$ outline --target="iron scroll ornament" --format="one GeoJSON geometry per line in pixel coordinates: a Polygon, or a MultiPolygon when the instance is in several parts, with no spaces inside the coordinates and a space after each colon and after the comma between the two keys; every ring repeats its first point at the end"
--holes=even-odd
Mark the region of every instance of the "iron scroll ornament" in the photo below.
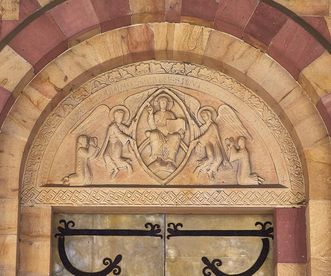
{"type": "MultiPolygon", "coordinates": [[[[144,227],[148,230],[128,229],[72,229],[75,227],[75,223],[71,221],[60,220],[59,223],[63,225],[58,227],[58,233],[54,235],[58,240],[58,250],[60,258],[65,268],[71,273],[76,276],[105,276],[111,273],[115,275],[120,275],[121,271],[121,267],[119,265],[122,259],[122,255],[118,254],[113,260],[107,257],[103,259],[103,264],[107,267],[102,270],[97,272],[85,272],[78,269],[72,265],[67,255],[65,248],[65,236],[139,236],[158,237],[162,239],[161,228],[159,224],[146,223],[144,227]]],[[[204,236],[222,237],[229,236],[236,236],[261,237],[262,245],[262,249],[259,256],[254,264],[247,270],[238,274],[229,274],[222,272],[219,268],[222,264],[221,259],[215,259],[211,261],[205,256],[202,257],[202,261],[205,265],[202,271],[203,276],[211,276],[212,272],[216,276],[251,276],[259,270],[265,261],[268,255],[270,247],[269,238],[273,238],[273,229],[271,222],[256,222],[254,226],[259,226],[262,228],[258,230],[182,230],[184,224],[178,223],[169,223],[167,230],[168,234],[167,239],[175,237],[204,236]]]]}
{"type": "Polygon", "coordinates": [[[218,268],[222,265],[222,261],[219,259],[215,259],[211,261],[206,257],[204,255],[201,260],[205,265],[202,271],[203,276],[211,276],[213,272],[214,276],[251,276],[259,270],[265,261],[268,255],[270,247],[269,238],[273,239],[273,228],[271,222],[260,223],[262,222],[256,222],[254,226],[259,226],[262,228],[259,230],[181,230],[184,224],[178,223],[168,223],[167,233],[168,231],[167,240],[173,237],[198,236],[202,237],[205,236],[221,237],[230,236],[238,236],[261,237],[262,245],[262,249],[259,256],[255,262],[250,268],[243,272],[238,274],[228,274],[223,272],[218,268]]]}
{"type": "Polygon", "coordinates": [[[65,248],[65,237],[68,236],[133,236],[158,237],[162,239],[161,229],[159,224],[146,223],[144,227],[148,230],[128,229],[72,229],[75,227],[75,223],[72,221],[59,220],[59,224],[64,225],[57,228],[59,232],[55,234],[55,237],[58,238],[58,253],[64,267],[71,273],[76,276],[105,276],[111,273],[115,275],[121,275],[121,268],[119,265],[122,259],[122,255],[118,254],[113,260],[107,257],[103,259],[103,263],[106,267],[102,270],[97,272],[85,272],[78,269],[72,265],[67,255],[65,248]]]}

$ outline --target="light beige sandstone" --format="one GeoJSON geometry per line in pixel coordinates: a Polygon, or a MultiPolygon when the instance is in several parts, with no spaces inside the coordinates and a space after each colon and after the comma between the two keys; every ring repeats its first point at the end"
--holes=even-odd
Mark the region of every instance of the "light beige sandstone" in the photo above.
{"type": "Polygon", "coordinates": [[[312,258],[308,261],[307,265],[308,269],[307,270],[308,275],[311,276],[330,276],[331,274],[330,264],[331,262],[331,258],[312,258]]]}
{"type": "Polygon", "coordinates": [[[48,4],[54,0],[37,0],[41,6],[44,6],[48,4]]]}
{"type": "Polygon", "coordinates": [[[276,266],[276,274],[274,275],[281,276],[303,276],[307,275],[306,270],[306,264],[285,263],[277,263],[276,266]]]}
{"type": "Polygon", "coordinates": [[[101,33],[101,28],[102,27],[98,26],[94,28],[93,29],[88,31],[77,37],[76,36],[73,38],[68,40],[68,47],[70,48],[75,45],[81,43],[83,41],[93,37],[101,33]]]}
{"type": "Polygon", "coordinates": [[[20,218],[20,238],[27,241],[36,238],[52,238],[51,233],[52,222],[51,224],[52,217],[52,212],[51,207],[21,207],[20,218]]]}
{"type": "Polygon", "coordinates": [[[306,161],[307,163],[309,187],[309,198],[312,200],[331,200],[331,144],[330,137],[326,137],[326,138],[320,141],[311,147],[304,150],[306,161]]]}
{"type": "Polygon", "coordinates": [[[175,24],[173,23],[153,23],[155,24],[150,24],[151,29],[153,30],[154,36],[154,42],[155,58],[158,60],[170,60],[173,58],[174,42],[175,24]]]}
{"type": "Polygon", "coordinates": [[[18,204],[16,199],[0,199],[0,212],[1,216],[0,227],[0,235],[16,235],[17,233],[18,212],[18,204]]]}
{"type": "Polygon", "coordinates": [[[203,63],[208,66],[215,68],[219,68],[226,73],[238,79],[243,79],[248,70],[256,60],[262,53],[257,49],[242,41],[226,34],[213,30],[210,34],[206,47],[204,54],[203,63]]]}
{"type": "Polygon", "coordinates": [[[18,20],[19,18],[19,0],[1,0],[0,3],[0,16],[2,19],[3,20],[18,20]]]}
{"type": "MultiPolygon", "coordinates": [[[[330,34],[331,32],[331,13],[330,11],[330,15],[325,17],[328,27],[330,34]]],[[[331,7],[331,3],[330,6],[331,7]]],[[[331,8],[330,9],[331,12],[331,8]]]]}
{"type": "Polygon", "coordinates": [[[201,63],[203,59],[203,56],[209,36],[212,30],[212,29],[207,28],[200,26],[194,26],[187,24],[176,24],[175,28],[174,41],[174,47],[175,51],[173,56],[175,60],[181,60],[186,61],[190,60],[190,62],[195,63],[201,63]]]}
{"type": "Polygon", "coordinates": [[[88,73],[90,69],[100,64],[112,62],[113,66],[122,65],[125,61],[129,62],[129,50],[125,39],[128,35],[127,29],[121,29],[112,31],[96,36],[73,47],[67,51],[46,67],[41,74],[43,82],[47,82],[49,87],[54,87],[55,90],[59,90],[63,88],[76,78],[83,74],[92,78],[92,73],[88,73]]]}
{"type": "Polygon", "coordinates": [[[303,89],[298,86],[285,96],[279,103],[280,107],[283,109],[290,120],[296,135],[300,138],[301,145],[304,149],[312,147],[312,146],[328,136],[328,134],[324,124],[315,106],[305,97],[305,93],[303,89]]]}
{"type": "Polygon", "coordinates": [[[6,46],[5,48],[1,50],[0,55],[0,85],[10,91],[14,91],[17,86],[22,80],[27,75],[32,78],[33,72],[32,65],[30,64],[23,58],[13,50],[10,46],[6,46]]]}
{"type": "Polygon", "coordinates": [[[18,199],[19,175],[19,169],[21,164],[21,160],[25,145],[25,141],[17,137],[13,136],[4,133],[0,133],[0,184],[2,188],[0,190],[0,198],[9,199],[18,199]]]}
{"type": "Polygon", "coordinates": [[[131,23],[133,24],[142,23],[164,21],[165,5],[165,0],[129,0],[130,5],[130,9],[132,13],[131,19],[131,23]]]}
{"type": "Polygon", "coordinates": [[[270,96],[277,102],[281,101],[288,93],[298,86],[296,81],[290,76],[291,75],[275,61],[271,58],[261,52],[261,54],[256,58],[254,63],[248,68],[247,72],[247,76],[253,80],[265,89],[270,96]]]}
{"type": "Polygon", "coordinates": [[[32,207],[23,207],[21,210],[20,234],[19,253],[19,266],[18,270],[20,275],[49,275],[50,267],[50,262],[51,242],[53,238],[51,234],[52,221],[51,223],[52,215],[51,207],[40,208],[32,207]]]}
{"type": "Polygon", "coordinates": [[[310,200],[308,204],[307,217],[308,233],[307,231],[308,239],[308,245],[307,243],[309,260],[308,267],[309,275],[318,276],[331,275],[330,265],[331,255],[331,200],[310,200]]]}
{"type": "Polygon", "coordinates": [[[302,16],[307,15],[315,16],[322,15],[328,15],[329,13],[329,0],[277,0],[275,1],[279,3],[298,14],[302,16]]]}
{"type": "MultiPolygon", "coordinates": [[[[21,239],[19,247],[19,262],[18,275],[49,275],[50,266],[50,262],[49,257],[51,253],[50,237],[44,238],[35,237],[31,240],[21,239]]],[[[45,223],[50,223],[49,221],[45,223]]]]}
{"type": "Polygon", "coordinates": [[[331,56],[328,52],[324,52],[322,55],[304,69],[301,73],[299,77],[299,81],[300,83],[311,98],[315,105],[323,95],[330,93],[331,89],[331,77],[330,73],[331,67],[331,56]]]}
{"type": "Polygon", "coordinates": [[[12,275],[16,275],[16,258],[17,250],[16,252],[17,246],[17,236],[15,235],[0,235],[0,275],[5,275],[3,276],[12,275]]]}

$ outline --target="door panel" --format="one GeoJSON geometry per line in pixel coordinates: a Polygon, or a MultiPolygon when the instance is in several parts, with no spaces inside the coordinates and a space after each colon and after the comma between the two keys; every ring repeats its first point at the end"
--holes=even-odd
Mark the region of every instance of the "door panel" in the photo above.
{"type": "MultiPolygon", "coordinates": [[[[189,233],[191,236],[182,236],[171,238],[166,241],[166,276],[188,275],[193,276],[201,276],[203,270],[206,266],[202,261],[202,257],[207,257],[210,261],[220,259],[222,263],[220,267],[221,271],[230,274],[238,274],[249,269],[255,262],[258,258],[262,249],[261,237],[255,237],[243,236],[245,237],[231,236],[225,237],[221,236],[195,236],[189,233]]],[[[233,235],[236,235],[235,231],[240,230],[253,230],[258,229],[255,225],[256,222],[262,222],[271,221],[272,216],[250,215],[251,216],[243,215],[169,215],[165,217],[167,223],[182,224],[181,230],[234,230],[233,235]]],[[[255,275],[272,275],[272,243],[270,243],[269,253],[265,262],[255,275]]],[[[207,233],[201,232],[205,235],[209,233],[207,233]]]]}
{"type": "MultiPolygon", "coordinates": [[[[138,236],[96,236],[88,235],[86,236],[67,236],[65,239],[65,246],[68,257],[73,266],[82,271],[89,272],[96,272],[104,269],[103,259],[107,257],[113,261],[118,254],[122,256],[120,264],[121,271],[120,275],[146,275],[164,276],[164,241],[160,237],[138,236]]],[[[151,228],[145,228],[145,223],[159,224],[162,230],[164,229],[164,215],[119,215],[71,214],[69,215],[59,214],[54,216],[55,226],[55,233],[58,232],[56,228],[60,220],[75,221],[75,226],[71,229],[114,229],[147,230],[151,228]]],[[[57,275],[61,276],[74,275],[66,270],[60,259],[58,248],[57,239],[53,238],[53,275],[57,275]]],[[[110,273],[109,275],[115,275],[110,273]]]]}
{"type": "Polygon", "coordinates": [[[73,214],[56,214],[54,218],[54,234],[58,234],[53,240],[53,258],[52,275],[70,275],[85,276],[84,272],[94,272],[94,275],[159,276],[244,275],[273,275],[272,248],[272,227],[267,222],[272,222],[272,216],[266,215],[171,215],[157,214],[153,215],[73,214]],[[113,261],[114,267],[108,274],[106,269],[111,267],[113,261]],[[60,243],[62,238],[64,242],[62,252],[60,243]],[[74,267],[77,270],[70,270],[70,266],[74,267]],[[102,263],[105,258],[111,258],[102,263]],[[69,223],[74,220],[75,225],[69,223]],[[247,270],[247,274],[241,274],[247,270]],[[67,255],[68,261],[64,260],[67,255]]]}

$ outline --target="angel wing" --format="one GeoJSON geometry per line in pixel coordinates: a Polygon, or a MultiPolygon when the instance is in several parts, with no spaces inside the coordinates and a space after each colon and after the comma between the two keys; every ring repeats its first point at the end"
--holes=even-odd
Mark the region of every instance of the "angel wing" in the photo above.
{"type": "Polygon", "coordinates": [[[84,134],[93,137],[97,137],[99,141],[103,139],[109,125],[109,116],[110,108],[106,105],[99,105],[94,109],[90,112],[86,114],[83,118],[74,125],[70,132],[72,134],[84,134]]]}
{"type": "Polygon", "coordinates": [[[242,123],[236,114],[236,113],[232,108],[227,105],[221,105],[218,110],[218,114],[216,120],[219,126],[220,130],[220,134],[222,138],[223,142],[227,138],[234,137],[235,138],[239,136],[243,136],[250,140],[253,140],[252,136],[242,123]]]}

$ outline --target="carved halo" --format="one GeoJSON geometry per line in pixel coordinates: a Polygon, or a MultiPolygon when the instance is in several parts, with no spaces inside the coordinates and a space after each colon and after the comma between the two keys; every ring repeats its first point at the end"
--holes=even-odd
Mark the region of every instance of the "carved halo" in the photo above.
{"type": "Polygon", "coordinates": [[[209,106],[205,106],[201,108],[200,108],[197,115],[198,115],[198,118],[200,123],[204,123],[206,121],[202,118],[201,114],[206,111],[210,112],[212,119],[212,121],[215,121],[217,117],[217,113],[215,109],[213,107],[209,106]]]}
{"type": "Polygon", "coordinates": [[[130,119],[131,119],[130,112],[128,108],[122,105],[117,105],[110,109],[109,113],[109,117],[112,122],[114,119],[114,113],[117,111],[122,111],[124,115],[123,116],[123,124],[125,124],[129,123],[130,119]]]}
{"type": "Polygon", "coordinates": [[[166,98],[168,101],[167,106],[167,110],[171,110],[173,108],[174,104],[174,102],[172,98],[167,94],[163,92],[161,92],[154,100],[154,106],[159,107],[159,102],[160,98],[166,98]]]}

